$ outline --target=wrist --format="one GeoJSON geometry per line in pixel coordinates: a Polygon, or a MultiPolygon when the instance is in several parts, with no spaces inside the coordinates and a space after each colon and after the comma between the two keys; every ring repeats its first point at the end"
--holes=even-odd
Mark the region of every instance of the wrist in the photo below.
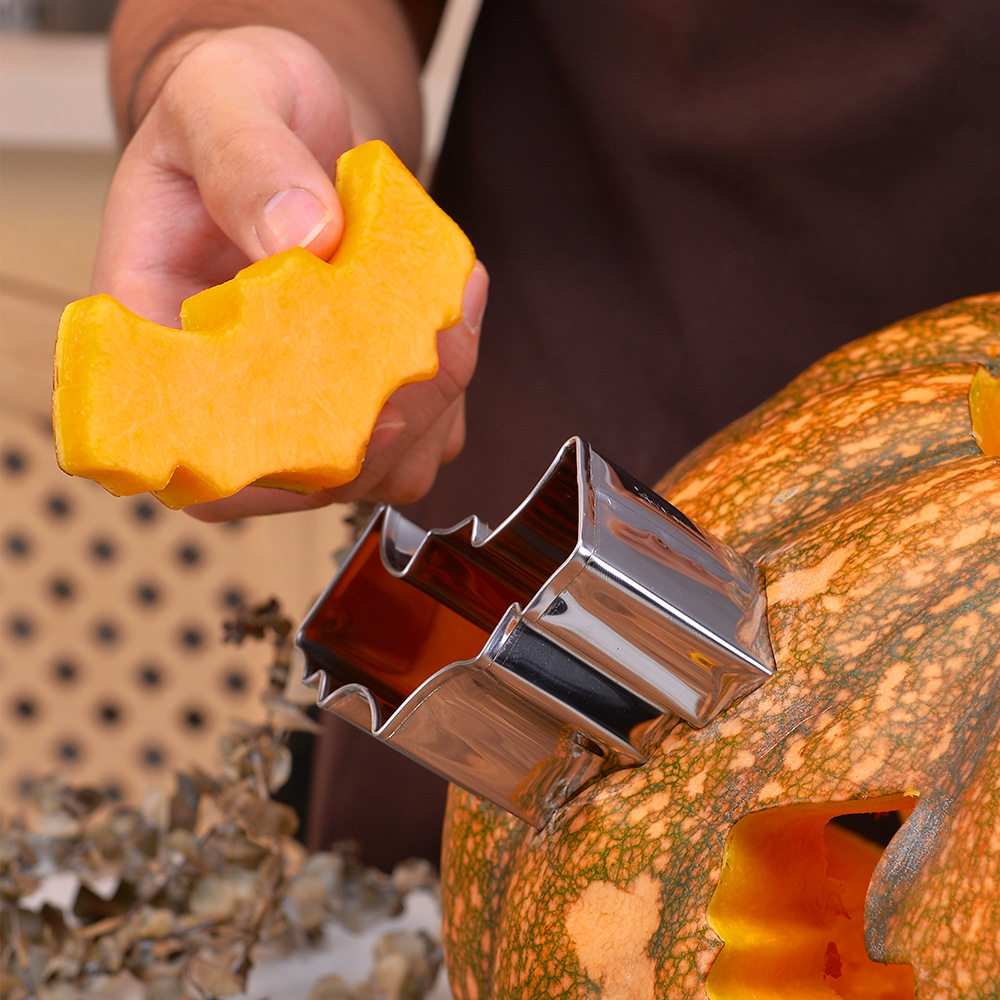
{"type": "Polygon", "coordinates": [[[159,95],[171,75],[190,52],[216,33],[218,29],[179,26],[161,37],[146,53],[136,67],[129,86],[125,89],[118,88],[123,97],[117,108],[118,126],[123,137],[127,140],[134,134],[159,95]]]}

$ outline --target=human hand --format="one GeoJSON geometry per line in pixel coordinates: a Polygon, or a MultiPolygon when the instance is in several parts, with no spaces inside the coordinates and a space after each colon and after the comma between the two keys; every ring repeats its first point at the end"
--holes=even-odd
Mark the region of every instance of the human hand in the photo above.
{"type": "MultiPolygon", "coordinates": [[[[297,244],[327,259],[340,241],[343,219],[331,179],[338,154],[369,137],[370,125],[323,56],[299,36],[279,29],[248,26],[185,38],[186,51],[164,83],[124,153],[109,192],[94,271],[93,291],[109,293],[135,312],[161,324],[175,325],[182,300],[210,285],[219,284],[252,261],[297,244]]],[[[251,487],[226,500],[188,508],[195,516],[213,520],[313,507],[332,502],[362,499],[404,504],[429,490],[440,463],[454,456],[464,439],[463,398],[475,364],[478,329],[486,297],[486,272],[478,265],[467,284],[462,325],[438,335],[439,374],[432,380],[399,389],[379,416],[361,475],[341,488],[305,495],[251,487]]]]}

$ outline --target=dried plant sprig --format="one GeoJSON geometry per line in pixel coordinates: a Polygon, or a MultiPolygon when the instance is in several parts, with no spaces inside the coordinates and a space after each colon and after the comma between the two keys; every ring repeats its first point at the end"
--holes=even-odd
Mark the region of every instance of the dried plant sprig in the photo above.
{"type": "MultiPolygon", "coordinates": [[[[313,719],[284,697],[293,653],[291,623],[274,600],[238,610],[225,629],[229,641],[270,640],[274,648],[263,698],[267,716],[262,724],[242,724],[220,741],[221,759],[217,775],[195,768],[177,775],[173,793],[151,788],[139,805],[113,805],[98,790],[74,787],[55,775],[38,784],[40,818],[34,826],[16,825],[0,834],[0,994],[10,1000],[61,1000],[65,997],[98,996],[110,987],[127,987],[141,1000],[204,1000],[242,992],[257,949],[280,954],[316,944],[329,920],[355,930],[400,911],[406,893],[417,887],[436,889],[436,873],[428,862],[409,863],[390,875],[362,866],[348,850],[310,854],[293,838],[299,821],[293,809],[271,797],[290,777],[289,731],[316,729],[313,719]],[[71,903],[60,907],[38,895],[57,876],[71,881],[71,903]]],[[[440,943],[424,934],[404,933],[384,938],[369,981],[353,990],[332,973],[314,986],[313,997],[419,999],[431,987],[441,962],[440,943]]]]}

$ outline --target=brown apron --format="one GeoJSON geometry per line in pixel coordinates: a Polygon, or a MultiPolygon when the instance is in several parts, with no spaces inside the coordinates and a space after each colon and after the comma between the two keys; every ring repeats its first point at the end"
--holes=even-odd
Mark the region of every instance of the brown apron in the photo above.
{"type": "MultiPolygon", "coordinates": [[[[468,442],[462,457],[443,470],[432,494],[409,512],[424,527],[446,526],[473,512],[496,524],[526,495],[565,439],[577,433],[638,478],[652,482],[689,448],[768,396],[826,351],[882,325],[954,298],[1000,288],[1000,3],[964,0],[486,0],[471,47],[439,168],[434,194],[466,230],[492,275],[477,375],[468,395],[468,442]]],[[[333,720],[318,750],[310,828],[314,846],[345,836],[358,838],[370,860],[385,865],[406,854],[436,855],[443,787],[407,761],[333,720]]]]}

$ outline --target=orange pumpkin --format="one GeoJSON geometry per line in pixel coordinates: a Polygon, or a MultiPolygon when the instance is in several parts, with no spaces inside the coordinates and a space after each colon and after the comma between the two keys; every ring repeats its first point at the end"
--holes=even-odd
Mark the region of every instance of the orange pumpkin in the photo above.
{"type": "Polygon", "coordinates": [[[967,300],[920,315],[842,348],[810,369],[779,394],[699,448],[661,481],[660,491],[696,521],[762,565],[766,581],[769,627],[778,668],[774,677],[701,731],[677,723],[644,765],[599,779],[536,830],[458,788],[451,791],[443,866],[446,948],[453,991],[458,1000],[543,997],[660,1000],[667,998],[997,998],[1000,980],[1000,459],[987,453],[1000,432],[996,391],[986,386],[1000,340],[1000,294],[967,300]],[[861,841],[834,818],[861,813],[897,815],[901,824],[887,845],[861,841]]]}

